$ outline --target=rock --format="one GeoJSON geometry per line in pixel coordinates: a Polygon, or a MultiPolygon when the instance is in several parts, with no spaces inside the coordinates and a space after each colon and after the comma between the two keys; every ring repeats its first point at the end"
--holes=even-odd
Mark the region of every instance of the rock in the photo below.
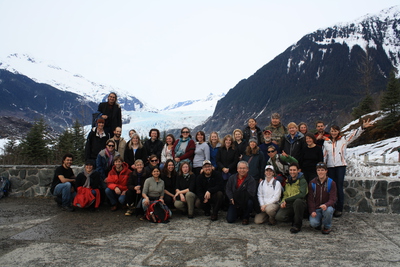
{"type": "Polygon", "coordinates": [[[374,188],[373,189],[372,198],[377,199],[386,199],[387,195],[387,188],[388,182],[386,181],[377,181],[377,182],[374,188]]]}
{"type": "Polygon", "coordinates": [[[357,211],[360,212],[366,212],[371,213],[372,211],[372,207],[368,200],[364,198],[358,203],[358,207],[357,211]]]}
{"type": "Polygon", "coordinates": [[[398,198],[396,199],[394,199],[391,206],[391,211],[394,213],[400,214],[400,199],[398,198]]]}

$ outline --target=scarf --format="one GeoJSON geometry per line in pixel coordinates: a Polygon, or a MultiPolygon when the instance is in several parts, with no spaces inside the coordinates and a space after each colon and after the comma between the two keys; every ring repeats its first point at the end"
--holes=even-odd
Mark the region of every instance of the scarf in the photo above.
{"type": "Polygon", "coordinates": [[[90,188],[90,174],[93,172],[89,173],[85,170],[87,169],[84,169],[83,174],[85,175],[86,179],[85,183],[84,183],[83,187],[88,188],[90,188]]]}
{"type": "Polygon", "coordinates": [[[115,152],[115,151],[114,149],[113,153],[110,153],[106,147],[105,152],[105,154],[108,159],[107,166],[108,169],[110,169],[113,163],[114,156],[115,152]]]}
{"type": "Polygon", "coordinates": [[[183,179],[184,177],[185,181],[188,181],[190,177],[190,175],[188,172],[187,174],[183,174],[183,179]]]}
{"type": "Polygon", "coordinates": [[[183,138],[177,139],[179,140],[178,143],[175,148],[175,153],[177,157],[178,155],[178,157],[183,155],[184,153],[184,151],[180,151],[180,149],[181,143],[188,142],[192,139],[189,136],[188,138],[184,140],[183,138]]]}

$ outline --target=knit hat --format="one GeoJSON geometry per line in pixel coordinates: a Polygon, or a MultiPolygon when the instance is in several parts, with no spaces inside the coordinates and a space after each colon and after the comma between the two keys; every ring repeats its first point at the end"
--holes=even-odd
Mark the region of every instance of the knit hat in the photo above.
{"type": "Polygon", "coordinates": [[[249,140],[249,144],[251,142],[259,143],[258,142],[257,138],[253,137],[252,136],[249,140]]]}

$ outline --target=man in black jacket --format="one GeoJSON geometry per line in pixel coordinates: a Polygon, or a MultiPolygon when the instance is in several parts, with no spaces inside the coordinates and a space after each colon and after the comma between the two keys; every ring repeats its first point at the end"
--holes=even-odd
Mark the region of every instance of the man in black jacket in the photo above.
{"type": "Polygon", "coordinates": [[[122,127],[122,117],[121,108],[117,101],[117,97],[116,93],[112,92],[108,95],[108,100],[109,101],[100,103],[98,107],[98,111],[103,114],[100,116],[105,120],[105,124],[104,128],[107,133],[108,133],[112,138],[114,134],[113,131],[116,127],[122,127]]]}
{"type": "Polygon", "coordinates": [[[199,208],[199,206],[203,209],[206,216],[210,216],[211,209],[212,207],[212,211],[211,220],[214,221],[218,220],[218,212],[222,204],[223,200],[223,180],[221,174],[218,172],[213,170],[211,162],[208,160],[203,160],[203,171],[196,179],[196,188],[197,196],[199,201],[196,203],[199,208]]]}

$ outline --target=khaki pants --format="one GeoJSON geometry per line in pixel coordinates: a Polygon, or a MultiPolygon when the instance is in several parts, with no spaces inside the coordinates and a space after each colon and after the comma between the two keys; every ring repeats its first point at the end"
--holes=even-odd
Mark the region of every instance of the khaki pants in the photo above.
{"type": "Polygon", "coordinates": [[[275,216],[279,208],[279,204],[268,204],[265,211],[258,214],[256,214],[254,221],[257,224],[261,224],[267,221],[268,218],[269,220],[269,222],[274,224],[275,222],[275,216]]]}

